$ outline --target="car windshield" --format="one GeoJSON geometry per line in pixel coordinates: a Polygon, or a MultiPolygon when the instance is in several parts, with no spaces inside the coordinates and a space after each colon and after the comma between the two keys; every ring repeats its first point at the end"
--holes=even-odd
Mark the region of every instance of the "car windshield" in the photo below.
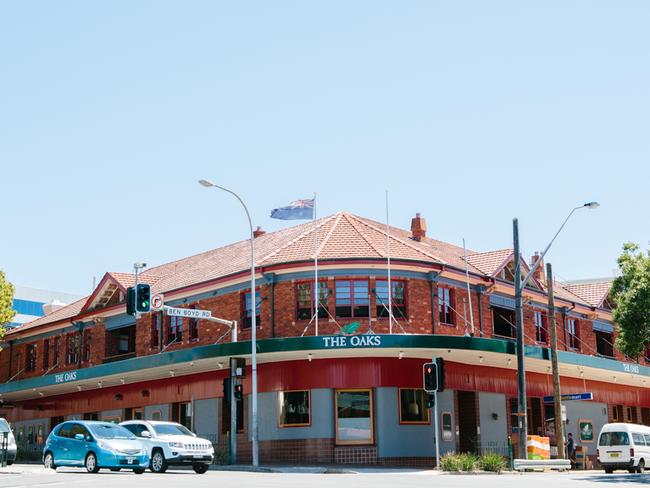
{"type": "Polygon", "coordinates": [[[89,427],[92,432],[96,437],[106,439],[136,439],[135,435],[128,430],[123,427],[118,425],[104,424],[98,424],[92,425],[92,423],[89,427]]]}
{"type": "Polygon", "coordinates": [[[10,430],[9,424],[8,423],[4,418],[0,418],[0,428],[3,428],[3,430],[10,430]]]}
{"type": "Polygon", "coordinates": [[[185,427],[179,424],[159,424],[154,426],[157,435],[180,435],[193,436],[192,432],[185,427]]]}
{"type": "Polygon", "coordinates": [[[605,432],[600,435],[599,444],[601,446],[620,446],[629,445],[629,435],[625,432],[605,432]]]}

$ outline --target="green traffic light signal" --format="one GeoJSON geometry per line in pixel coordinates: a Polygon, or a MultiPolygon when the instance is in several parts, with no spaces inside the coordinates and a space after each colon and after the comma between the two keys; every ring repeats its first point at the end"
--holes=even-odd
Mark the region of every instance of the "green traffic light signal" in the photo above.
{"type": "Polygon", "coordinates": [[[141,312],[145,313],[150,312],[150,299],[151,295],[150,286],[151,285],[144,283],[137,285],[136,290],[136,305],[137,312],[141,312]]]}

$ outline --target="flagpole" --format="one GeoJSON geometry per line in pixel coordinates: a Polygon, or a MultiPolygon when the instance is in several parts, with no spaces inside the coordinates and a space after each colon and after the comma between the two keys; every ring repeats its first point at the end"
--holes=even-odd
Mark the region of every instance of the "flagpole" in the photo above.
{"type": "Polygon", "coordinates": [[[390,237],[389,214],[388,191],[386,188],[385,192],[386,214],[386,241],[387,263],[387,271],[388,293],[389,324],[389,334],[392,334],[392,321],[393,317],[392,308],[392,297],[391,274],[390,245],[390,237]]]}
{"type": "Polygon", "coordinates": [[[469,304],[470,320],[471,328],[471,332],[472,338],[475,334],[474,321],[472,307],[472,303],[470,283],[468,266],[466,245],[465,244],[465,240],[463,237],[463,245],[465,266],[466,282],[467,291],[469,304]]]}
{"type": "Polygon", "coordinates": [[[317,255],[318,251],[318,245],[316,221],[316,213],[317,209],[316,204],[316,192],[314,192],[313,217],[312,219],[313,223],[314,257],[314,293],[315,315],[315,336],[319,336],[319,310],[320,306],[319,299],[318,272],[318,259],[317,255]]]}

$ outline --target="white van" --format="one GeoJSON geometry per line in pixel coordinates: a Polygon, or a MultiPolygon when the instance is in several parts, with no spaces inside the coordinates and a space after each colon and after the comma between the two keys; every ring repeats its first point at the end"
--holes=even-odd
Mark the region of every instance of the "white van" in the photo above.
{"type": "Polygon", "coordinates": [[[624,469],[632,473],[640,473],[644,471],[646,465],[650,465],[650,427],[635,424],[621,423],[611,423],[603,426],[598,439],[597,458],[606,473],[611,473],[617,469],[624,469]]]}

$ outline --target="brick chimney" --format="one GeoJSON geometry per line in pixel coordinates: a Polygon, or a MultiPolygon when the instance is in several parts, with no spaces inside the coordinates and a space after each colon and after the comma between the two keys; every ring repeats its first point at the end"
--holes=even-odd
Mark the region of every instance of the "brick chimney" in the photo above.
{"type": "Polygon", "coordinates": [[[265,234],[266,233],[259,225],[253,232],[253,237],[256,238],[265,234]]]}
{"type": "MultiPolygon", "coordinates": [[[[534,278],[543,283],[545,283],[545,275],[544,264],[543,259],[533,274],[533,278],[534,278]]],[[[540,254],[539,252],[535,252],[535,253],[530,259],[530,267],[532,267],[539,258],[540,254]]]]}
{"type": "Polygon", "coordinates": [[[416,217],[412,219],[411,224],[412,239],[417,241],[421,241],[426,235],[426,220],[421,217],[420,213],[416,213],[416,217]]]}

